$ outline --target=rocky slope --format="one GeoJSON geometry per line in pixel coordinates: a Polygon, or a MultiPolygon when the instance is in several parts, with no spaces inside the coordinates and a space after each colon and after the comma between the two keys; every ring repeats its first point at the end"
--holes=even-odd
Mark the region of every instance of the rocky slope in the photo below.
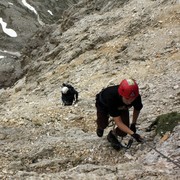
{"type": "MultiPolygon", "coordinates": [[[[23,50],[20,60],[24,76],[13,87],[0,90],[1,101],[0,112],[1,116],[0,127],[0,159],[1,163],[0,168],[0,179],[123,179],[127,180],[142,179],[159,179],[167,180],[180,178],[179,167],[165,158],[145,144],[140,145],[135,142],[129,150],[115,151],[106,140],[106,136],[111,127],[106,130],[104,138],[98,138],[95,132],[96,128],[95,96],[102,88],[112,84],[117,84],[122,78],[131,77],[135,78],[139,84],[144,106],[138,121],[139,133],[146,138],[147,143],[174,161],[179,165],[179,125],[175,128],[166,141],[162,141],[159,136],[154,136],[154,131],[145,133],[145,130],[157,116],[166,113],[180,110],[180,55],[179,51],[180,45],[180,6],[179,1],[172,0],[140,1],[142,0],[116,1],[89,0],[80,2],[68,10],[60,23],[44,26],[37,31],[23,50]],[[77,105],[67,107],[61,106],[60,95],[60,87],[63,82],[71,82],[79,92],[80,99],[77,105]]],[[[130,137],[126,137],[123,141],[124,144],[130,137]]]]}
{"type": "MultiPolygon", "coordinates": [[[[21,55],[21,51],[34,33],[40,28],[44,27],[46,25],[55,23],[58,24],[60,23],[63,17],[63,14],[69,6],[70,8],[80,0],[70,0],[66,1],[60,0],[56,1],[52,0],[37,0],[36,2],[29,0],[28,1],[24,0],[12,0],[8,1],[4,0],[1,0],[0,5],[0,22],[2,21],[6,25],[6,29],[3,25],[0,31],[0,35],[1,39],[0,48],[0,87],[8,87],[13,85],[15,81],[22,77],[23,71],[21,67],[21,62],[18,60],[21,55]],[[9,31],[13,31],[17,36],[12,36],[12,33],[6,33],[9,31]]],[[[28,48],[35,48],[34,46],[28,48]]],[[[2,23],[0,23],[0,27],[1,27],[2,23]]]]}

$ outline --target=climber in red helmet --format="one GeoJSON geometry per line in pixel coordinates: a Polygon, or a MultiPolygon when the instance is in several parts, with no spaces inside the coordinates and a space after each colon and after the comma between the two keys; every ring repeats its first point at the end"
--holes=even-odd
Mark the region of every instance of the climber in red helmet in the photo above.
{"type": "Polygon", "coordinates": [[[136,124],[140,111],[143,107],[140,94],[139,93],[139,89],[137,84],[135,80],[133,79],[125,79],[121,81],[120,85],[111,86],[104,89],[99,93],[96,96],[97,121],[97,130],[96,132],[99,137],[103,137],[104,130],[108,125],[108,121],[110,116],[113,117],[115,123],[117,127],[113,130],[110,131],[107,137],[108,140],[111,144],[114,149],[119,150],[122,146],[117,137],[119,136],[123,137],[127,135],[128,134],[132,136],[138,142],[143,142],[143,138],[138,134],[136,132],[136,124]],[[131,123],[130,125],[129,114],[129,110],[132,106],[133,108],[133,114],[131,123]]]}

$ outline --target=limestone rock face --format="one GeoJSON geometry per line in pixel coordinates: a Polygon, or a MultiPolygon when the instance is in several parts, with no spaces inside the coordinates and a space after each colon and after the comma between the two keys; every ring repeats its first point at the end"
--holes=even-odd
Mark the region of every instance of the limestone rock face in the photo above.
{"type": "MultiPolygon", "coordinates": [[[[52,0],[40,0],[36,1],[16,0],[9,1],[1,0],[0,5],[0,28],[0,35],[1,39],[0,48],[0,64],[3,66],[0,66],[0,87],[7,87],[11,86],[22,76],[23,72],[20,59],[22,49],[24,48],[31,37],[38,29],[43,27],[49,24],[57,23],[61,21],[64,11],[78,2],[78,0],[72,0],[66,1],[60,0],[56,1],[52,0]]],[[[30,48],[35,48],[34,46],[30,48]]]]}
{"type": "MultiPolygon", "coordinates": [[[[23,9],[22,1],[13,1],[19,10],[29,16],[20,16],[27,24],[31,19],[34,23],[30,28],[34,28],[31,37],[24,34],[24,40],[16,38],[10,47],[5,39],[4,31],[0,30],[4,44],[0,43],[2,50],[8,49],[8,52],[0,52],[0,87],[0,163],[0,179],[90,179],[108,179],[118,179],[133,180],[146,179],[159,180],[180,179],[179,168],[179,136],[180,128],[179,123],[164,139],[155,134],[155,130],[146,133],[145,129],[160,115],[180,110],[180,58],[180,28],[179,24],[180,6],[179,1],[173,0],[146,0],[113,1],[105,0],[62,1],[64,5],[57,1],[31,1],[26,1],[38,10],[38,17],[31,10],[23,9]],[[137,123],[138,131],[146,140],[146,144],[139,144],[134,141],[130,149],[123,149],[117,152],[111,147],[106,136],[113,127],[106,128],[102,139],[96,136],[96,119],[95,96],[102,88],[119,83],[123,78],[132,77],[137,80],[144,105],[137,123]],[[60,88],[63,82],[70,82],[79,93],[79,102],[69,107],[62,106],[60,88]],[[67,7],[62,16],[53,18],[50,12],[57,14],[62,7],[67,7]],[[21,49],[16,41],[20,41],[21,49]],[[160,155],[155,149],[164,155],[160,155]],[[49,13],[43,9],[50,10],[49,13]]],[[[3,19],[10,25],[12,21],[2,15],[8,12],[8,6],[12,11],[13,5],[1,0],[0,5],[5,9],[4,13],[0,12],[3,19]]],[[[128,136],[122,140],[123,145],[127,143],[130,137],[128,136]]],[[[14,26],[9,27],[15,30],[14,26]]],[[[129,114],[132,115],[132,109],[129,114]]]]}

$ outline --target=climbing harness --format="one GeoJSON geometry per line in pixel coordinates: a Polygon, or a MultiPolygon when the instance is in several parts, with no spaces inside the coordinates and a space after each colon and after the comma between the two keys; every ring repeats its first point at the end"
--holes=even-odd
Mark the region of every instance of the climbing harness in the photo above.
{"type": "Polygon", "coordinates": [[[113,127],[113,131],[115,127],[115,124],[113,118],[111,118],[108,123],[108,127],[113,127]]]}

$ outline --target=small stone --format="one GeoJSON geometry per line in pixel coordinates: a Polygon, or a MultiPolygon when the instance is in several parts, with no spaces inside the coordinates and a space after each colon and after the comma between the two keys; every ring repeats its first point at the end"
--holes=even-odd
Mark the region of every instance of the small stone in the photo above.
{"type": "Polygon", "coordinates": [[[176,85],[172,88],[175,90],[179,88],[179,85],[176,85]]]}

